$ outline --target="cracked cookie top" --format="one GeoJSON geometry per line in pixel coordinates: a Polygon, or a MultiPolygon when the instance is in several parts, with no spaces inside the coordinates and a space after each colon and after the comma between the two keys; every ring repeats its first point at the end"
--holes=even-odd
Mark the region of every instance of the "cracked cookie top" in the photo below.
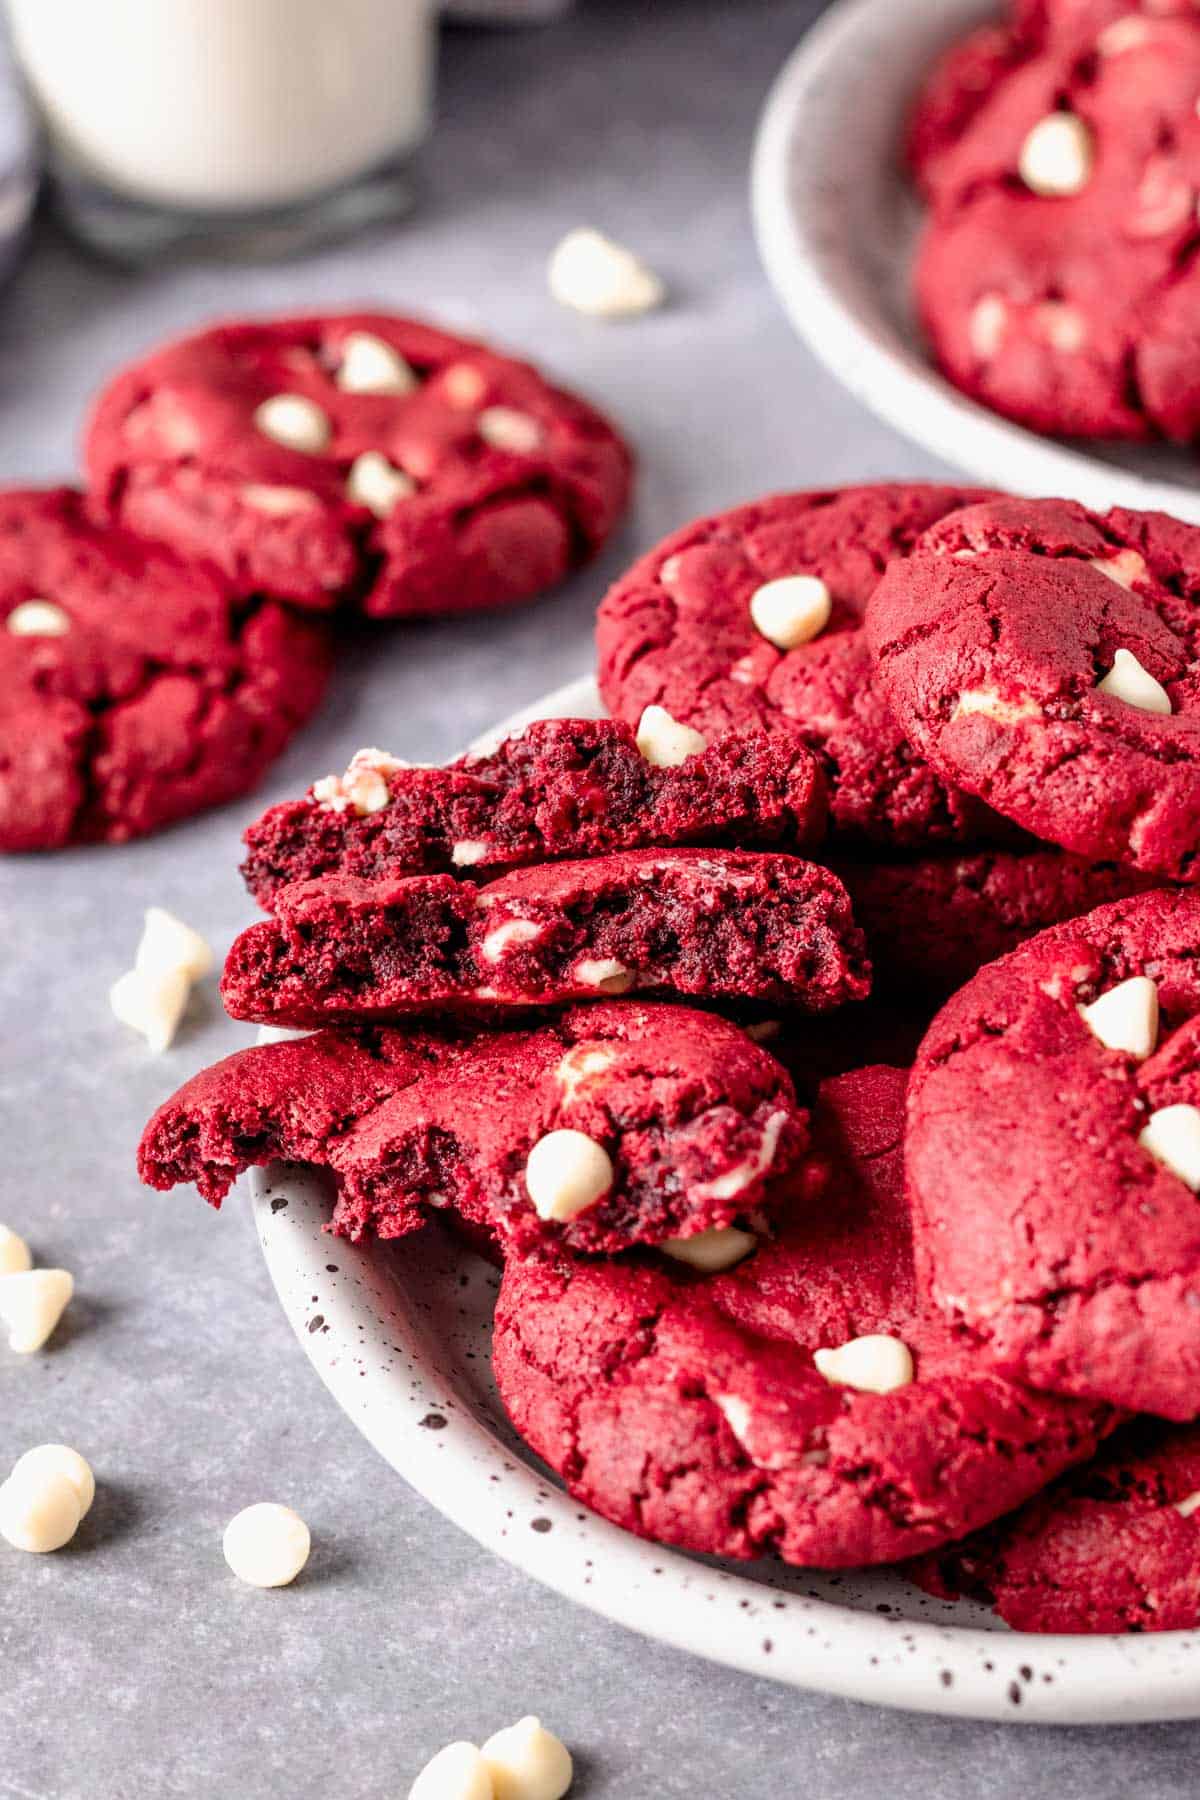
{"type": "Polygon", "coordinates": [[[793,1563],[831,1567],[890,1561],[943,1542],[1011,1507],[1093,1446],[1104,1410],[1034,1394],[987,1369],[922,1300],[914,1275],[902,1175],[904,1072],[875,1066],[824,1083],[813,1118],[813,1155],[777,1209],[780,1233],[732,1270],[705,1277],[648,1258],[590,1265],[560,1256],[508,1262],[498,1302],[493,1352],[500,1392],[520,1432],[581,1500],[638,1534],[697,1550],[744,1558],[775,1552],[793,1563]]]}
{"type": "Polygon", "coordinates": [[[1084,857],[1116,860],[1142,871],[1187,882],[1200,876],[1200,529],[1162,515],[1115,509],[1100,517],[1069,501],[1013,499],[967,508],[930,529],[907,560],[890,568],[871,599],[867,629],[877,657],[879,683],[912,741],[935,768],[1017,824],[1084,857]]]}

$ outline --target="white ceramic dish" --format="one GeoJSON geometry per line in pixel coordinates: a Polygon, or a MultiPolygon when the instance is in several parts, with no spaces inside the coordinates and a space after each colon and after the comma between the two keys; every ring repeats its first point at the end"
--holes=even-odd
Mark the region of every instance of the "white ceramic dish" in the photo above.
{"type": "MultiPolygon", "coordinates": [[[[1082,1638],[1012,1634],[980,1608],[941,1605],[887,1572],[825,1576],[772,1563],[726,1564],[645,1543],[580,1508],[521,1445],[508,1425],[491,1379],[488,1343],[497,1274],[434,1227],[391,1249],[352,1245],[324,1234],[330,1196],[323,1174],[288,1164],[253,1174],[251,1188],[259,1238],[281,1303],[309,1359],[331,1393],[381,1455],[445,1516],[486,1547],[570,1598],[647,1635],[728,1665],[789,1683],[877,1703],[945,1714],[1021,1722],[1131,1722],[1200,1716],[1200,1634],[1082,1638]]],[[[535,717],[599,716],[603,708],[589,678],[560,690],[497,729],[500,736],[535,717]]]]}
{"type": "Polygon", "coordinates": [[[1001,0],[839,0],[809,33],[778,76],[761,118],[753,162],[752,197],[759,248],[769,276],[795,329],[856,397],[901,432],[981,480],[1022,493],[1071,496],[1100,509],[1117,504],[1163,510],[1200,522],[1200,463],[1190,453],[1166,446],[1084,446],[1045,439],[976,404],[937,375],[922,346],[910,299],[909,274],[921,212],[899,167],[898,144],[908,102],[938,49],[1001,10],[1001,0]]]}

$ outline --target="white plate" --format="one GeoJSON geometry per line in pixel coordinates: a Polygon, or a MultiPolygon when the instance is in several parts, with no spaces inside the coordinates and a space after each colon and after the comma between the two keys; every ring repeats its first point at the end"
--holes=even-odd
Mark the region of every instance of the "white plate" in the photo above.
{"type": "Polygon", "coordinates": [[[898,148],[906,106],[937,52],[972,26],[1001,12],[1001,0],[840,0],[812,30],[779,74],[761,118],[753,162],[752,197],[759,248],[769,276],[796,330],[857,398],[901,432],[985,482],[1028,494],[1067,495],[1101,510],[1115,504],[1162,509],[1200,523],[1200,466],[1192,454],[1168,446],[1062,445],[1009,422],[952,388],[930,364],[912,313],[909,274],[921,211],[901,171],[898,148]]]}
{"type": "MultiPolygon", "coordinates": [[[[434,1506],[483,1545],[570,1598],[655,1639],[776,1680],[868,1701],[938,1713],[1025,1722],[1129,1722],[1200,1716],[1200,1636],[1188,1633],[1092,1638],[1013,1634],[980,1608],[942,1605],[887,1572],[825,1576],[766,1562],[746,1566],[691,1556],[641,1541],[579,1507],[520,1444],[508,1425],[491,1379],[488,1344],[497,1273],[433,1227],[392,1247],[352,1245],[323,1233],[331,1201],[323,1173],[292,1165],[277,1165],[250,1178],[259,1238],[281,1303],[309,1359],[336,1400],[385,1459],[434,1506]]],[[[501,734],[535,717],[601,715],[599,696],[590,678],[560,690],[498,729],[501,734]]]]}

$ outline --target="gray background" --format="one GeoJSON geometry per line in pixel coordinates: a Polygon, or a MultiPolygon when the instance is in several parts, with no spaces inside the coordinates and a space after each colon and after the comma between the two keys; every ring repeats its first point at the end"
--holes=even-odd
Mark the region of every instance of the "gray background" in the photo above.
{"type": "MultiPolygon", "coordinates": [[[[844,1797],[1184,1795],[1195,1791],[1193,1727],[1052,1731],[945,1723],[787,1691],[647,1643],[564,1602],[477,1549],[389,1473],[314,1379],[274,1301],[241,1198],[215,1218],[190,1194],[156,1197],[138,1189],[131,1162],[139,1128],[159,1099],[195,1070],[247,1040],[205,988],[171,1054],[157,1061],[107,1014],[107,986],[130,962],[145,903],[174,907],[223,949],[251,913],[234,871],[248,802],[131,848],[8,862],[0,871],[2,1218],[77,1276],[79,1295],[49,1351],[29,1360],[0,1351],[0,1465],[46,1438],[74,1443],[96,1464],[101,1493],[74,1547],[52,1559],[0,1555],[0,1794],[27,1800],[164,1800],[218,1793],[236,1800],[372,1800],[399,1796],[434,1749],[538,1709],[578,1753],[580,1796],[844,1797]],[[310,1520],[316,1548],[303,1581],[274,1595],[241,1588],[223,1568],[219,1534],[233,1511],[264,1496],[286,1499],[310,1520]]],[[[270,271],[205,268],[127,275],[87,261],[47,230],[0,308],[4,476],[45,480],[70,474],[80,412],[102,375],[158,337],[225,311],[366,301],[426,311],[529,352],[614,411],[643,459],[638,510],[620,543],[567,590],[509,617],[375,632],[350,650],[323,715],[273,773],[264,801],[292,794],[367,742],[422,760],[443,758],[500,715],[589,666],[591,612],[604,583],[632,554],[687,517],[775,487],[937,471],[936,465],[866,416],[818,369],[788,330],[758,268],[746,208],[751,131],[765,88],[815,6],[609,1],[541,34],[451,34],[445,46],[440,128],[425,160],[426,197],[412,222],[377,238],[270,271]],[[638,247],[672,284],[672,306],[642,321],[604,327],[559,310],[544,291],[544,257],[565,228],[595,222],[638,247]]]]}

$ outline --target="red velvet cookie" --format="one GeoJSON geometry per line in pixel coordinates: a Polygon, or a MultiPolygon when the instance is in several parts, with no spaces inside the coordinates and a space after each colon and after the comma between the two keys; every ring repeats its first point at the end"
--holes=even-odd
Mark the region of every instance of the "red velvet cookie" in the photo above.
{"type": "Polygon", "coordinates": [[[638,747],[632,727],[609,719],[538,721],[483,755],[468,755],[442,768],[407,765],[379,751],[360,750],[344,776],[319,780],[303,799],[275,806],[247,830],[243,875],[252,894],[267,907],[281,886],[335,873],[371,880],[452,871],[492,871],[550,860],[697,842],[744,847],[778,842],[793,850],[819,843],[825,824],[826,796],[820,769],[797,732],[724,731],[679,764],[651,763],[638,747]]]}
{"type": "Polygon", "coordinates": [[[500,1392],[518,1430],[578,1498],[633,1532],[695,1550],[745,1558],[773,1552],[794,1563],[831,1567],[886,1562],[944,1542],[993,1517],[1092,1449],[1101,1410],[1035,1395],[984,1368],[922,1301],[914,1278],[902,1176],[903,1072],[873,1067],[826,1083],[814,1121],[814,1158],[793,1190],[779,1237],[727,1272],[705,1277],[649,1260],[586,1264],[560,1256],[508,1262],[497,1307],[493,1355],[500,1392]],[[827,1354],[863,1338],[884,1338],[830,1364],[827,1354]],[[873,1374],[880,1392],[847,1385],[873,1374]]]}
{"type": "Polygon", "coordinates": [[[446,875],[370,882],[347,876],[329,876],[278,891],[273,918],[252,926],[235,941],[226,964],[221,993],[232,1016],[302,1026],[445,1012],[491,1013],[516,1006],[545,1006],[633,991],[713,999],[763,1000],[817,1012],[866,996],[870,970],[843,886],[827,869],[783,854],[695,850],[645,850],[515,871],[481,888],[446,875]]]}
{"type": "Polygon", "coordinates": [[[1039,1632],[1116,1633],[1195,1629],[1200,1620],[1200,1428],[1139,1420],[1116,1434],[1094,1461],[1069,1474],[1012,1516],[916,1564],[910,1571],[921,1587],[947,1598],[969,1597],[991,1605],[1015,1630],[1039,1632]]]}
{"type": "Polygon", "coordinates": [[[1200,431],[1200,377],[1196,315],[1196,209],[1200,186],[1200,125],[1194,104],[1200,87],[1200,17],[1190,6],[1173,10],[1071,1],[996,37],[971,39],[936,68],[910,130],[910,153],[933,209],[919,254],[915,279],[919,311],[936,358],[951,380],[981,402],[1046,433],[1139,438],[1158,432],[1188,442],[1200,431]]]}
{"type": "Polygon", "coordinates": [[[884,863],[837,863],[837,872],[849,892],[856,918],[865,933],[874,971],[873,989],[935,1003],[946,998],[981,968],[1040,931],[1117,898],[1147,890],[1155,880],[1113,863],[1092,863],[1052,848],[1026,851],[971,852],[884,863]]]}
{"type": "Polygon", "coordinates": [[[922,1275],[963,1343],[979,1359],[1041,1388],[1185,1420],[1200,1411],[1200,1005],[1200,897],[1186,890],[1153,890],[1053,928],[977,974],[938,1014],[918,1053],[910,1097],[907,1164],[922,1275]]]}
{"type": "Polygon", "coordinates": [[[86,435],[86,461],[93,486],[122,522],[181,551],[216,563],[243,594],[264,591],[306,606],[326,607],[349,595],[376,617],[457,612],[524,600],[555,583],[602,544],[626,505],[632,472],[629,452],[608,422],[582,400],[547,383],[533,368],[421,323],[387,314],[366,313],[220,324],[162,348],[117,374],[96,403],[86,435]]]}
{"type": "Polygon", "coordinates": [[[913,742],[935,767],[1020,825],[1091,860],[1119,860],[1137,869],[1178,880],[1200,881],[1200,529],[1161,515],[1115,509],[1101,518],[1070,502],[1003,500],[967,509],[931,529],[906,563],[891,568],[872,597],[867,630],[877,656],[879,683],[913,742]]]}
{"type": "Polygon", "coordinates": [[[600,689],[611,712],[635,724],[651,703],[706,734],[736,726],[797,727],[825,765],[831,788],[831,820],[839,833],[913,847],[982,837],[999,824],[985,810],[942,781],[914,753],[879,692],[861,626],[866,603],[889,559],[902,558],[925,529],[945,514],[980,497],[978,491],[915,484],[884,485],[778,496],[696,522],[666,539],[611,588],[600,608],[597,629],[600,689]]]}
{"type": "Polygon", "coordinates": [[[215,571],[183,562],[123,529],[95,523],[77,491],[65,489],[0,493],[0,851],[42,850],[80,841],[121,841],[148,833],[249,790],[320,701],[328,666],[329,644],[324,628],[269,602],[234,602],[215,571]]]}
{"type": "Polygon", "coordinates": [[[767,1175],[788,1170],[807,1143],[806,1116],[782,1067],[733,1024],[681,1007],[600,1004],[568,1010],[552,1023],[518,1033],[321,1032],[301,1040],[243,1051],[195,1077],[158,1111],[145,1130],[139,1153],[141,1179],[159,1189],[191,1181],[216,1205],[243,1169],[283,1157],[331,1166],[340,1179],[331,1229],[343,1235],[401,1236],[446,1209],[510,1248],[557,1240],[583,1251],[609,1251],[730,1226],[760,1209],[767,1175]]]}

